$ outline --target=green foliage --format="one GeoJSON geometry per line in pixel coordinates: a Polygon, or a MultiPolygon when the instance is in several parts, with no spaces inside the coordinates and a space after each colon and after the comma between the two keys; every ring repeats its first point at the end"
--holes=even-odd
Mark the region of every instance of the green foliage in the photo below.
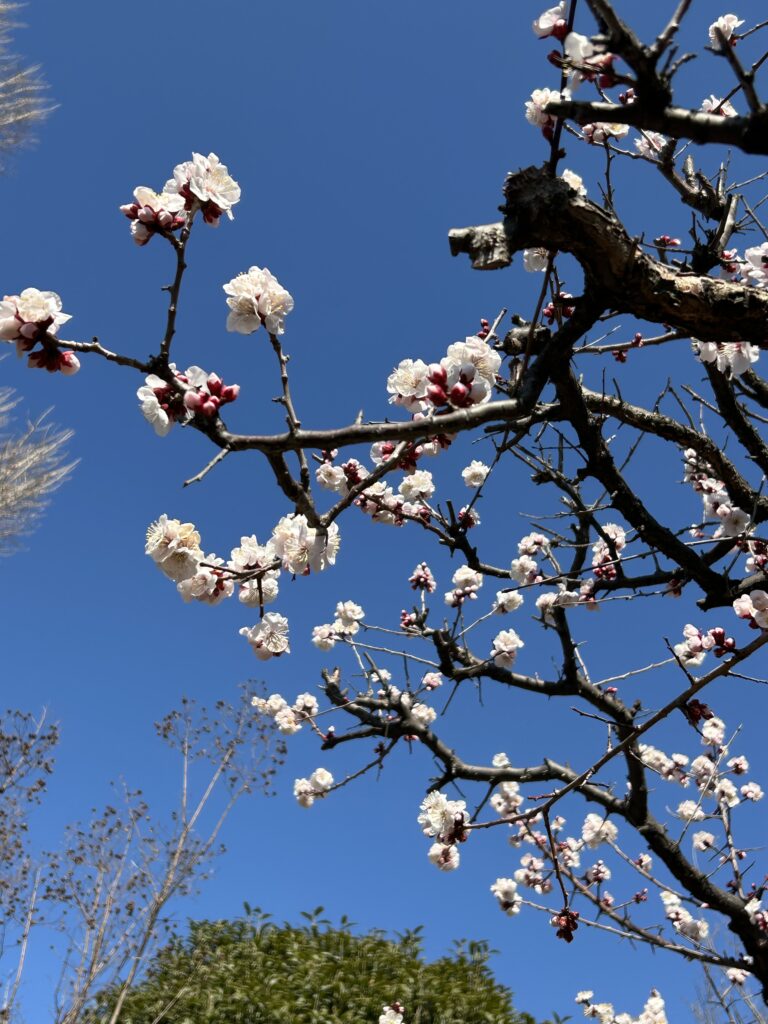
{"type": "MultiPolygon", "coordinates": [[[[377,1024],[383,1005],[398,1000],[405,1006],[405,1024],[536,1024],[531,1017],[513,1010],[510,991],[495,981],[488,966],[490,951],[486,942],[461,941],[454,944],[454,953],[427,964],[423,959],[420,927],[388,939],[380,930],[357,936],[346,917],[336,929],[320,917],[322,907],[307,915],[304,926],[275,925],[267,915],[246,905],[246,917],[237,920],[191,922],[187,936],[174,939],[151,963],[144,979],[127,998],[119,1024],[335,1024],[377,1024]]],[[[108,1022],[116,996],[115,990],[102,993],[87,1020],[88,1024],[108,1022]]]]}

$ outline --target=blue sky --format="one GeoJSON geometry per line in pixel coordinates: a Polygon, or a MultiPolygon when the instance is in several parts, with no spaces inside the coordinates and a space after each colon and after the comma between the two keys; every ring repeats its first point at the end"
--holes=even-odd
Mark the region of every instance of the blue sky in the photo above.
{"type": "MultiPolygon", "coordinates": [[[[198,364],[243,388],[227,422],[242,431],[280,429],[278,383],[264,334],[246,338],[226,333],[222,284],[251,265],[268,266],[296,298],[285,342],[292,359],[294,393],[304,424],[320,427],[387,415],[385,377],[402,357],[434,359],[504,306],[531,315],[540,283],[520,267],[482,276],[448,254],[449,227],[493,221],[505,172],[546,158],[544,143],[522,114],[532,88],[557,85],[557,76],[528,26],[545,4],[524,0],[459,3],[250,2],[133,4],[31,0],[15,48],[43,66],[58,108],[4,180],[3,293],[33,286],[58,292],[73,319],[62,334],[144,357],[160,340],[171,252],[157,241],[139,250],[118,208],[139,184],[160,188],[176,164],[195,151],[218,153],[243,188],[234,223],[193,233],[174,358],[182,366],[198,364]]],[[[196,488],[180,488],[213,454],[201,436],[179,429],[159,440],[140,416],[134,394],[141,377],[90,358],[74,379],[31,372],[10,358],[2,363],[2,382],[18,388],[31,415],[55,405],[54,420],[77,431],[70,450],[81,462],[25,551],[7,562],[5,703],[48,711],[61,724],[62,740],[48,802],[35,822],[39,846],[56,846],[64,823],[109,797],[108,780],[124,777],[162,810],[176,793],[175,765],[156,743],[151,724],[187,693],[205,703],[234,696],[239,682],[256,677],[289,696],[318,685],[322,660],[308,642],[311,625],[330,620],[337,599],[360,600],[371,620],[392,625],[411,598],[406,581],[416,561],[427,557],[446,590],[452,565],[418,536],[347,518],[336,570],[284,586],[278,609],[291,618],[294,654],[263,667],[236,632],[254,616],[233,601],[213,609],[184,605],[142,552],[145,527],[162,512],[199,524],[205,548],[226,555],[244,533],[265,537],[286,509],[255,453],[230,458],[196,488]]],[[[291,781],[322,763],[336,773],[352,756],[320,754],[304,734],[294,740],[278,798],[241,804],[226,831],[228,854],[180,915],[227,917],[248,901],[282,919],[321,904],[334,919],[345,913],[362,926],[401,929],[424,923],[430,954],[461,936],[490,939],[498,977],[516,992],[516,1005],[537,1015],[571,1012],[575,990],[588,987],[636,1014],[652,985],[660,988],[681,1020],[699,974],[683,962],[580,932],[571,948],[556,941],[543,915],[501,916],[487,890],[493,880],[518,866],[500,832],[468,843],[460,871],[446,877],[431,866],[415,818],[431,766],[417,751],[399,757],[377,783],[365,780],[306,812],[290,796],[291,781]]],[[[505,749],[522,763],[550,753],[580,761],[602,741],[566,709],[488,689],[484,711],[467,694],[446,733],[471,760],[505,749]]],[[[615,606],[583,626],[595,677],[664,657],[660,635],[676,638],[691,613],[683,603],[628,612],[615,606]]],[[[549,502],[512,466],[481,510],[489,560],[507,560],[527,525],[517,514],[540,512],[549,502]]],[[[631,163],[617,194],[630,230],[682,235],[690,222],[650,168],[631,163]]],[[[651,401],[668,374],[699,374],[684,345],[679,351],[606,368],[638,397],[651,401]]],[[[648,485],[663,466],[684,524],[699,515],[696,498],[680,487],[677,458],[649,448],[638,461],[637,485],[648,485]]],[[[25,980],[28,1020],[44,1019],[55,970],[40,940],[25,980]]],[[[695,104],[726,79],[720,64],[706,54],[690,73],[682,94],[695,104]]],[[[569,139],[566,161],[595,193],[601,155],[569,139]]],[[[526,669],[548,672],[554,656],[526,614],[526,669]]],[[[464,498],[457,472],[480,450],[463,445],[436,470],[457,501],[464,498]]],[[[698,47],[721,6],[702,0],[687,45],[698,47]]],[[[669,2],[645,5],[634,25],[648,35],[674,6],[669,2]]],[[[668,696],[676,680],[661,672],[642,694],[668,696]]],[[[760,5],[744,2],[738,10],[746,18],[760,5]]],[[[752,709],[745,683],[738,708],[752,709]]]]}

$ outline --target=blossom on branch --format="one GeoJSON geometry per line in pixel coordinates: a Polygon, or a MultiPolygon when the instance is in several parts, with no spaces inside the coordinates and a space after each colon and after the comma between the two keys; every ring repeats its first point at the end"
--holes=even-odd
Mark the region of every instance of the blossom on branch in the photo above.
{"type": "Polygon", "coordinates": [[[192,160],[177,165],[173,172],[173,178],[166,182],[163,194],[182,201],[183,209],[193,212],[198,209],[202,212],[205,222],[217,228],[222,214],[226,214],[229,220],[233,220],[232,207],[240,201],[241,187],[230,177],[227,166],[222,164],[217,155],[212,152],[206,157],[198,153],[193,153],[192,160]]]}
{"type": "Polygon", "coordinates": [[[192,523],[182,523],[177,519],[170,519],[164,514],[147,529],[145,552],[168,578],[178,583],[190,578],[195,575],[199,563],[203,557],[199,534],[192,523]]]}
{"type": "Polygon", "coordinates": [[[145,186],[139,186],[134,191],[134,202],[122,205],[119,210],[131,221],[131,233],[134,240],[140,247],[147,244],[154,234],[174,231],[182,227],[186,221],[186,217],[180,214],[184,209],[184,200],[180,195],[166,192],[158,194],[152,189],[145,186]]]}
{"type": "Polygon", "coordinates": [[[268,269],[253,266],[246,272],[240,274],[224,285],[223,289],[227,295],[227,304],[230,309],[226,326],[228,331],[244,334],[254,333],[263,324],[271,335],[282,335],[285,330],[285,317],[294,309],[294,300],[288,291],[282,286],[268,269]]]}
{"type": "Polygon", "coordinates": [[[0,303],[0,340],[15,342],[17,357],[29,352],[28,367],[44,369],[50,372],[61,372],[66,376],[76,374],[81,365],[73,351],[62,351],[58,348],[56,335],[60,326],[70,320],[71,316],[61,311],[61,298],[55,293],[30,287],[22,291],[20,295],[6,295],[0,303]],[[32,351],[38,343],[42,348],[32,351]]]}
{"type": "Polygon", "coordinates": [[[288,631],[289,627],[288,620],[283,616],[274,612],[267,612],[259,623],[250,628],[246,627],[241,628],[239,633],[247,639],[257,657],[261,660],[267,660],[271,658],[290,653],[288,631]]]}
{"type": "Polygon", "coordinates": [[[532,24],[533,31],[538,38],[543,39],[553,36],[562,41],[567,33],[567,24],[565,19],[566,7],[566,0],[561,0],[557,5],[546,10],[539,15],[532,24]]]}
{"type": "Polygon", "coordinates": [[[744,20],[739,18],[734,14],[727,14],[717,18],[715,22],[710,25],[708,33],[711,46],[716,50],[721,50],[721,44],[718,38],[718,31],[722,34],[726,41],[735,46],[736,40],[732,38],[736,29],[744,24],[744,20]]]}

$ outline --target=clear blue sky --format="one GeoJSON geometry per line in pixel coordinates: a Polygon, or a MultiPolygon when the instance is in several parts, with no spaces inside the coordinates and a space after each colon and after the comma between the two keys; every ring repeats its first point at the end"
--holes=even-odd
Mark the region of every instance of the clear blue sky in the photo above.
{"type": "MultiPolygon", "coordinates": [[[[199,364],[243,388],[227,422],[241,430],[278,429],[277,384],[265,337],[226,334],[223,283],[253,264],[269,267],[296,298],[286,337],[297,403],[306,426],[338,425],[353,419],[361,405],[372,419],[387,414],[385,377],[406,356],[434,359],[505,305],[530,315],[539,283],[519,267],[482,276],[448,253],[448,228],[494,220],[505,172],[546,158],[544,143],[522,114],[531,89],[558,82],[529,24],[545,5],[537,0],[421,3],[333,0],[327,4],[222,0],[221,4],[31,0],[15,49],[43,66],[58,108],[4,180],[2,292],[33,286],[58,292],[74,318],[62,333],[144,357],[161,337],[171,252],[164,244],[136,248],[118,208],[140,183],[157,188],[193,150],[218,153],[243,188],[234,223],[193,235],[174,358],[182,366],[199,364]]],[[[40,846],[56,846],[64,823],[109,797],[108,780],[123,776],[162,809],[175,794],[175,765],[156,744],[151,723],[187,694],[212,704],[252,676],[289,696],[317,686],[323,661],[309,643],[310,626],[330,619],[336,599],[358,600],[373,620],[392,625],[410,598],[406,580],[416,560],[428,558],[446,590],[451,566],[419,537],[347,518],[336,570],[284,586],[278,609],[291,618],[294,654],[262,667],[236,632],[254,617],[233,601],[219,607],[185,606],[142,553],[145,527],[162,512],[199,524],[205,548],[226,555],[244,533],[266,537],[285,508],[256,454],[232,457],[196,489],[180,488],[213,454],[201,436],[178,429],[158,440],[137,410],[138,375],[89,359],[74,379],[31,372],[10,358],[2,363],[2,381],[19,389],[31,414],[55,404],[54,420],[77,431],[71,453],[82,461],[25,552],[5,563],[5,703],[48,713],[62,725],[62,741],[49,798],[35,825],[40,846]]],[[[294,740],[276,800],[253,799],[239,807],[224,836],[230,851],[181,916],[234,916],[245,899],[283,919],[322,903],[333,919],[345,913],[362,926],[401,929],[423,922],[432,955],[457,937],[487,938],[498,951],[496,974],[515,991],[517,1006],[537,1015],[577,1012],[572,996],[584,987],[636,1014],[652,985],[664,991],[674,1020],[683,1020],[699,974],[685,963],[580,932],[571,948],[557,941],[544,916],[528,910],[512,921],[499,913],[487,887],[518,864],[500,832],[466,844],[460,871],[444,876],[431,867],[415,818],[431,767],[418,751],[400,757],[376,784],[367,780],[306,812],[290,796],[292,780],[321,764],[339,774],[348,754],[321,754],[304,734],[294,740]]],[[[468,699],[447,733],[470,758],[505,749],[520,763],[552,753],[581,763],[600,743],[566,708],[488,691],[485,713],[468,699]]],[[[627,613],[607,610],[583,626],[596,675],[664,657],[661,634],[676,640],[691,612],[683,603],[627,613]],[[622,627],[648,636],[647,650],[629,653],[622,627]]],[[[682,235],[690,222],[649,167],[631,165],[618,201],[632,230],[682,235]]],[[[489,560],[507,561],[526,526],[517,513],[540,511],[547,502],[511,467],[492,507],[481,507],[489,560]]],[[[670,373],[698,374],[690,354],[607,367],[647,400],[670,373]]],[[[39,940],[25,982],[29,1021],[45,1020],[55,976],[39,940]]],[[[547,673],[554,658],[524,609],[515,625],[529,643],[522,665],[547,673]]],[[[717,86],[722,67],[706,55],[690,74],[686,94],[696,104],[717,86]]],[[[600,155],[569,140],[566,166],[580,172],[594,195],[600,155]]],[[[482,452],[464,447],[444,462],[445,496],[464,499],[457,470],[482,452]]],[[[643,5],[635,27],[649,34],[675,6],[669,1],[643,5]]],[[[701,0],[688,46],[698,47],[721,5],[701,0]]],[[[681,477],[675,457],[655,464],[651,453],[639,471],[646,484],[662,465],[671,483],[681,477]]],[[[698,501],[681,488],[675,493],[693,522],[698,501]]],[[[660,700],[675,683],[669,675],[653,684],[660,700]]],[[[586,810],[576,802],[565,813],[575,826],[586,810]]],[[[674,748],[699,753],[690,734],[674,748]]]]}

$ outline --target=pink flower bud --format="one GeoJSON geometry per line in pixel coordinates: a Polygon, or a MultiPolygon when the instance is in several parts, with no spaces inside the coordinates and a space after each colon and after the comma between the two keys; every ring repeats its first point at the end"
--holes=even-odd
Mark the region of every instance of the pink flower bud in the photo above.
{"type": "Polygon", "coordinates": [[[34,339],[38,334],[40,327],[37,323],[24,323],[19,330],[19,334],[24,338],[30,340],[34,339]]]}
{"type": "Polygon", "coordinates": [[[232,402],[236,400],[239,394],[240,389],[240,385],[229,385],[223,387],[221,391],[221,397],[222,403],[232,402]]]}
{"type": "Polygon", "coordinates": [[[170,212],[163,210],[158,213],[157,217],[157,221],[160,226],[165,229],[170,227],[174,222],[174,216],[170,212]]]}
{"type": "Polygon", "coordinates": [[[470,398],[470,389],[463,383],[459,382],[452,387],[449,393],[449,398],[452,405],[459,407],[465,406],[470,398]]]}
{"type": "Polygon", "coordinates": [[[138,209],[137,216],[139,221],[145,224],[149,224],[155,222],[155,213],[148,205],[138,209]]]}
{"type": "Polygon", "coordinates": [[[120,206],[120,211],[127,217],[132,220],[136,219],[138,211],[138,206],[134,203],[129,204],[125,204],[120,206]]]}
{"type": "Polygon", "coordinates": [[[184,406],[191,411],[196,412],[200,410],[205,401],[206,397],[196,391],[189,390],[184,393],[184,406]]]}
{"type": "Polygon", "coordinates": [[[426,396],[435,406],[442,406],[448,403],[448,399],[443,387],[436,385],[430,385],[427,389],[426,396]]]}
{"type": "Polygon", "coordinates": [[[80,362],[75,353],[69,351],[59,353],[59,369],[64,376],[70,376],[76,374],[80,369],[80,362]]]}
{"type": "Polygon", "coordinates": [[[432,383],[438,386],[444,387],[447,383],[447,372],[441,364],[437,363],[432,363],[428,368],[427,379],[432,383]]]}

